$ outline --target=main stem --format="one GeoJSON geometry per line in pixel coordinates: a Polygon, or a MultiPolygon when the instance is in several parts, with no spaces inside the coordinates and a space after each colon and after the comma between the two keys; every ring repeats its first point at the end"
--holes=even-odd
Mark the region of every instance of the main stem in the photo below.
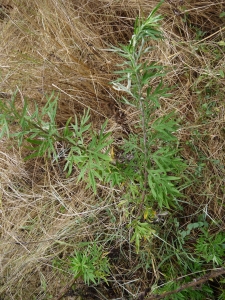
{"type": "MultiPolygon", "coordinates": [[[[143,88],[141,81],[141,71],[140,69],[135,72],[136,80],[136,82],[138,86],[138,91],[136,100],[140,108],[141,114],[141,119],[143,135],[144,155],[144,186],[141,197],[141,202],[138,213],[138,217],[141,214],[144,203],[146,192],[148,176],[147,167],[148,152],[147,145],[147,136],[146,131],[147,133],[146,127],[144,107],[143,88]]],[[[137,69],[138,64],[138,60],[139,54],[135,60],[135,47],[134,49],[134,53],[133,57],[135,62],[134,68],[137,69]]],[[[142,40],[141,48],[143,45],[144,41],[142,40]]]]}

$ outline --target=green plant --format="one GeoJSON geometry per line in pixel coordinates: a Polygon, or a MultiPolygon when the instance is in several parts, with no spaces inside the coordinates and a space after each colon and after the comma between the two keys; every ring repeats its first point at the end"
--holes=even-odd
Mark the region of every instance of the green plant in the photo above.
{"type": "Polygon", "coordinates": [[[195,249],[195,253],[201,258],[199,259],[204,259],[206,263],[212,262],[214,267],[220,265],[220,266],[223,264],[225,256],[225,234],[224,232],[220,232],[214,235],[213,235],[203,228],[201,230],[202,232],[197,241],[195,249]]]}
{"type": "Polygon", "coordinates": [[[107,283],[106,277],[108,276],[110,271],[109,267],[110,267],[108,259],[106,255],[108,253],[104,253],[101,246],[97,246],[96,243],[91,244],[85,250],[79,251],[75,251],[74,256],[70,258],[70,262],[71,270],[75,278],[82,277],[85,283],[89,284],[92,283],[96,284],[103,280],[107,283]]]}
{"type": "Polygon", "coordinates": [[[134,232],[131,239],[131,242],[135,242],[136,249],[137,253],[139,253],[140,247],[140,242],[143,238],[144,239],[148,241],[149,241],[152,239],[153,235],[155,232],[156,231],[151,228],[151,224],[150,224],[146,222],[134,221],[135,222],[131,223],[131,227],[135,228],[134,229],[134,232]]]}
{"type": "Polygon", "coordinates": [[[129,134],[122,147],[125,158],[129,155],[130,159],[125,160],[125,164],[118,163],[117,166],[122,169],[123,175],[126,179],[128,183],[128,190],[132,185],[132,190],[125,195],[125,201],[136,204],[136,212],[132,217],[136,220],[132,224],[134,231],[131,241],[135,241],[137,251],[139,251],[141,238],[149,239],[153,232],[150,225],[142,220],[148,218],[146,211],[151,210],[155,205],[160,209],[165,208],[178,207],[178,199],[182,196],[179,187],[179,182],[182,178],[182,173],[185,168],[185,164],[178,154],[177,139],[174,134],[178,127],[178,123],[173,112],[158,117],[156,112],[160,107],[160,97],[169,97],[168,88],[163,86],[162,79],[164,75],[164,68],[156,63],[149,63],[147,56],[153,48],[148,41],[160,41],[163,37],[162,33],[159,29],[159,23],[163,18],[155,14],[161,3],[150,13],[146,19],[137,18],[134,27],[134,33],[128,45],[120,45],[120,47],[114,47],[113,50],[123,58],[124,62],[118,66],[123,69],[115,72],[121,76],[112,82],[114,89],[124,92],[128,96],[122,96],[122,102],[128,105],[135,107],[139,112],[139,121],[136,126],[134,133],[129,134]]]}
{"type": "Polygon", "coordinates": [[[123,149],[125,155],[132,152],[133,158],[125,164],[124,174],[134,182],[138,180],[139,191],[142,190],[141,199],[141,203],[143,204],[151,199],[152,203],[156,201],[160,208],[165,207],[170,207],[176,205],[177,201],[181,194],[175,183],[180,180],[180,174],[183,170],[185,166],[181,158],[177,155],[178,151],[176,148],[177,139],[174,134],[178,127],[173,112],[158,118],[154,113],[160,106],[159,98],[168,96],[167,89],[162,85],[163,67],[153,63],[148,64],[143,57],[153,48],[147,44],[148,39],[157,40],[162,39],[162,34],[158,29],[161,16],[154,16],[158,7],[155,8],[146,20],[136,19],[134,33],[128,46],[122,46],[114,49],[118,54],[124,58],[124,62],[121,66],[125,68],[116,73],[123,75],[113,82],[114,88],[126,92],[130,98],[123,97],[124,102],[137,108],[140,112],[140,121],[136,127],[138,134],[130,134],[128,139],[124,143],[123,149]],[[157,78],[159,78],[159,82],[154,90],[151,84],[157,78]]]}
{"type": "Polygon", "coordinates": [[[70,117],[62,131],[57,125],[55,118],[56,118],[58,97],[53,93],[48,97],[47,102],[43,108],[39,109],[37,104],[34,102],[34,108],[32,113],[26,100],[22,105],[22,109],[18,107],[19,105],[16,100],[16,92],[9,101],[0,100],[0,107],[1,111],[0,118],[0,139],[5,135],[9,138],[18,140],[19,147],[23,144],[26,149],[30,152],[25,159],[31,159],[37,157],[46,157],[56,163],[62,156],[66,161],[64,169],[69,177],[75,166],[80,170],[78,181],[83,180],[87,180],[88,186],[92,188],[95,193],[97,192],[96,180],[117,182],[116,172],[112,174],[112,168],[115,168],[111,163],[109,152],[112,141],[110,138],[110,133],[105,133],[107,121],[101,126],[100,132],[92,131],[90,120],[90,110],[84,111],[83,116],[79,119],[75,115],[73,123],[70,117]],[[60,154],[57,150],[57,144],[63,145],[64,149],[60,154]],[[14,126],[17,125],[14,132],[11,133],[10,126],[14,126]]]}

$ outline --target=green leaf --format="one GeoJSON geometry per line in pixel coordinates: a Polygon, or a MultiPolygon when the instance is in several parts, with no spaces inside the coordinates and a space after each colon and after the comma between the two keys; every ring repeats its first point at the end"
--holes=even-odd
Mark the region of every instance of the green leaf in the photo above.
{"type": "Polygon", "coordinates": [[[10,136],[10,134],[8,121],[5,115],[4,114],[0,114],[0,129],[1,127],[0,135],[0,139],[2,139],[2,137],[6,135],[8,139],[10,136]]]}
{"type": "Polygon", "coordinates": [[[225,11],[221,12],[223,13],[220,13],[219,17],[221,18],[225,17],[225,11]]]}
{"type": "Polygon", "coordinates": [[[222,40],[217,43],[219,46],[225,46],[225,41],[222,40]]]}
{"type": "Polygon", "coordinates": [[[87,164],[85,165],[83,165],[81,169],[80,167],[80,171],[77,181],[78,183],[80,180],[85,178],[85,175],[87,171],[87,166],[88,168],[87,164]]]}
{"type": "Polygon", "coordinates": [[[97,155],[101,160],[106,161],[111,161],[111,159],[108,153],[107,154],[103,154],[99,152],[98,151],[97,155]]]}
{"type": "Polygon", "coordinates": [[[155,134],[154,137],[165,141],[176,141],[177,139],[174,135],[173,133],[177,130],[177,124],[175,120],[171,118],[173,117],[173,113],[165,116],[163,116],[159,118],[152,124],[152,128],[155,130],[155,134]]]}
{"type": "MultiPolygon", "coordinates": [[[[222,78],[224,78],[225,76],[224,71],[223,70],[219,70],[219,73],[222,78]]],[[[224,45],[225,45],[225,44],[224,43],[224,45]]]]}
{"type": "Polygon", "coordinates": [[[144,239],[150,241],[150,240],[155,232],[156,231],[152,229],[150,224],[146,222],[142,222],[138,221],[133,225],[132,224],[129,226],[134,227],[134,233],[132,237],[131,238],[130,243],[135,242],[136,250],[137,253],[139,253],[140,249],[140,243],[142,239],[144,239]]]}
{"type": "Polygon", "coordinates": [[[32,144],[39,145],[40,145],[44,142],[42,140],[34,139],[27,138],[26,140],[30,143],[32,144]]]}
{"type": "Polygon", "coordinates": [[[67,121],[63,130],[63,136],[67,138],[72,136],[73,134],[72,130],[70,130],[69,125],[71,121],[72,117],[70,117],[67,121]]]}

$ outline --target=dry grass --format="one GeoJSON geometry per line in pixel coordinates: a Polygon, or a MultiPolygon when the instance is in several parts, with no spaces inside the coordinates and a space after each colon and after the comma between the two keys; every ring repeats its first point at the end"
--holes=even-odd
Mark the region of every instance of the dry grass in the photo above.
{"type": "MultiPolygon", "coordinates": [[[[81,184],[76,184],[77,173],[66,179],[60,167],[40,159],[24,162],[22,150],[4,140],[0,140],[0,183],[1,223],[0,266],[1,270],[0,289],[1,299],[50,299],[51,294],[56,300],[62,288],[73,278],[66,266],[57,266],[57,259],[67,261],[79,242],[96,239],[106,242],[112,260],[116,257],[122,265],[115,265],[109,288],[102,286],[100,299],[110,299],[135,295],[157,280],[158,274],[156,270],[149,275],[139,273],[134,249],[128,244],[129,236],[125,231],[126,215],[118,211],[120,192],[112,192],[106,187],[99,187],[99,193],[96,197],[81,184]]],[[[110,46],[128,42],[132,34],[134,21],[137,15],[146,15],[159,2],[142,0],[134,1],[98,0],[94,1],[52,0],[14,0],[3,3],[0,24],[0,65],[1,75],[0,92],[10,94],[19,89],[18,98],[34,99],[40,107],[46,100],[45,96],[53,91],[60,92],[57,122],[62,126],[69,117],[82,112],[84,108],[90,107],[92,112],[92,120],[96,126],[108,117],[110,128],[116,139],[127,132],[126,128],[135,122],[136,113],[118,103],[118,93],[112,89],[109,83],[114,77],[113,73],[119,60],[117,56],[107,50],[110,46]]],[[[205,212],[211,218],[224,227],[225,130],[224,91],[225,79],[219,74],[225,67],[224,48],[217,44],[225,37],[224,18],[217,17],[225,10],[224,1],[166,1],[159,10],[165,17],[162,27],[166,38],[164,42],[157,44],[155,50],[149,58],[168,67],[169,72],[165,80],[173,89],[173,97],[169,100],[163,99],[161,114],[174,108],[179,113],[182,126],[179,132],[179,137],[183,150],[182,155],[189,163],[189,175],[193,180],[191,185],[185,189],[186,199],[186,208],[184,222],[190,222],[197,213],[205,212]],[[182,11],[186,10],[186,18],[182,11]]],[[[86,293],[85,299],[96,299],[95,290],[88,289],[84,292],[82,284],[78,280],[73,300],[86,293]]]]}

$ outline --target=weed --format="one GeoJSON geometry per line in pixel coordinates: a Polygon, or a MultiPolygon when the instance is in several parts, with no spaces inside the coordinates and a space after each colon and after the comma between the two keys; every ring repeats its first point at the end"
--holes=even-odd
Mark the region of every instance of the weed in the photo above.
{"type": "MultiPolygon", "coordinates": [[[[67,171],[67,176],[71,175],[75,165],[80,171],[78,181],[87,179],[88,183],[87,187],[91,187],[96,194],[96,179],[111,181],[110,158],[108,151],[113,140],[109,139],[110,133],[104,133],[107,123],[103,124],[99,132],[92,131],[91,127],[89,110],[85,111],[80,120],[76,116],[73,124],[70,117],[62,131],[58,128],[55,120],[57,109],[57,98],[53,93],[48,97],[46,105],[40,111],[36,103],[34,113],[29,112],[29,107],[26,101],[23,106],[19,111],[16,106],[16,93],[9,102],[0,101],[0,106],[2,113],[0,116],[0,122],[1,128],[0,137],[7,135],[8,138],[12,138],[17,140],[20,147],[25,140],[30,146],[27,145],[24,147],[32,153],[26,156],[26,160],[38,157],[46,157],[54,162],[59,160],[62,155],[59,155],[56,150],[56,144],[61,143],[65,144],[67,155],[63,155],[66,161],[64,171],[67,171]],[[9,127],[12,123],[16,123],[20,126],[17,132],[10,133],[9,127]],[[84,136],[89,133],[91,142],[88,143],[84,136]]],[[[117,182],[116,174],[113,175],[113,181],[117,182]]]]}
{"type": "Polygon", "coordinates": [[[131,192],[126,195],[127,201],[136,204],[137,213],[133,216],[134,220],[132,224],[134,231],[131,241],[135,241],[136,248],[138,253],[140,246],[140,240],[143,238],[148,240],[154,231],[149,223],[143,222],[148,216],[148,212],[156,205],[159,209],[175,207],[178,207],[179,198],[182,196],[178,186],[182,178],[182,173],[185,168],[185,164],[178,154],[177,139],[175,133],[178,127],[178,123],[173,112],[158,117],[156,113],[160,106],[160,98],[169,96],[167,87],[164,87],[162,79],[165,74],[163,67],[154,63],[148,63],[145,57],[154,47],[149,44],[149,40],[156,41],[163,39],[163,35],[159,29],[159,23],[163,18],[155,14],[160,4],[159,4],[146,19],[136,19],[134,29],[134,33],[128,45],[123,45],[119,48],[113,48],[113,51],[120,55],[125,61],[119,66],[123,69],[115,72],[121,76],[112,83],[115,89],[123,92],[128,95],[122,97],[122,102],[129,106],[135,107],[139,112],[140,119],[136,126],[137,133],[133,133],[125,140],[122,148],[125,155],[132,154],[132,159],[128,160],[122,165],[124,177],[129,181],[128,187],[132,186],[131,192]],[[159,81],[155,88],[153,88],[153,81],[155,86],[155,81],[159,81]]]}
{"type": "Polygon", "coordinates": [[[199,259],[204,259],[206,263],[212,262],[213,266],[215,267],[219,265],[220,266],[223,264],[225,256],[225,236],[224,232],[220,232],[215,235],[209,233],[209,231],[208,231],[203,228],[201,229],[202,233],[199,237],[196,244],[196,249],[195,253],[201,258],[199,259]]]}
{"type": "Polygon", "coordinates": [[[109,262],[107,257],[107,253],[104,253],[101,246],[97,246],[95,242],[94,244],[90,245],[83,251],[75,251],[74,255],[70,260],[71,270],[75,278],[81,277],[83,278],[85,283],[89,284],[92,283],[96,284],[100,282],[100,280],[105,280],[103,281],[107,282],[107,278],[106,278],[109,274],[110,271],[109,266],[109,262]]]}

